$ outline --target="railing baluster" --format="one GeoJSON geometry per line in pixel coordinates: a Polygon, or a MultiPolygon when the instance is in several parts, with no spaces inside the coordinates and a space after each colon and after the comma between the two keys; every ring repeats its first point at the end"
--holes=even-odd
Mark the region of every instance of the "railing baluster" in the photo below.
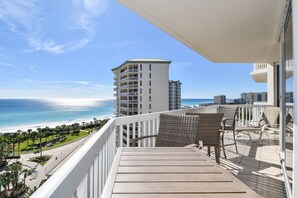
{"type": "MultiPolygon", "coordinates": [[[[156,130],[155,125],[156,127],[155,123],[155,119],[153,119],[152,122],[152,128],[153,134],[156,134],[156,130]]],[[[152,138],[152,147],[156,146],[155,145],[155,138],[152,138]]]]}
{"type": "MultiPolygon", "coordinates": [[[[144,136],[149,135],[147,134],[146,125],[146,121],[143,121],[143,128],[144,136]]],[[[144,142],[144,147],[148,147],[147,143],[147,139],[144,139],[143,144],[144,142]]]]}
{"type": "Polygon", "coordinates": [[[133,135],[133,139],[135,139],[136,134],[135,127],[135,123],[134,121],[132,125],[133,135]]]}
{"type": "Polygon", "coordinates": [[[119,133],[120,139],[120,147],[123,147],[123,125],[120,125],[120,129],[119,132],[120,134],[119,133]]]}
{"type": "Polygon", "coordinates": [[[130,147],[130,123],[128,123],[127,126],[127,147],[130,147]]]}

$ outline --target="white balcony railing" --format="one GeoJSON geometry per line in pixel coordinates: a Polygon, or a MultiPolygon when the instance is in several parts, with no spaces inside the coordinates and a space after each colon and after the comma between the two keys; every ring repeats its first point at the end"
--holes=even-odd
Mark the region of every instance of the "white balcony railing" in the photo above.
{"type": "MultiPolygon", "coordinates": [[[[113,118],[91,138],[51,177],[32,195],[33,198],[60,197],[100,197],[109,173],[116,151],[117,147],[129,146],[129,144],[124,144],[123,141],[130,142],[130,138],[134,138],[143,135],[153,135],[158,133],[159,123],[159,116],[161,112],[156,113],[146,114],[131,116],[113,118]]],[[[260,118],[261,112],[263,112],[265,106],[240,105],[237,124],[242,125],[256,121],[260,118]]],[[[179,110],[167,112],[165,113],[178,114],[183,114],[188,111],[209,112],[216,112],[217,106],[213,105],[214,106],[204,106],[196,108],[179,110]]],[[[155,145],[155,139],[148,139],[138,145],[138,147],[150,147],[155,145]]],[[[292,111],[292,107],[288,107],[288,111],[292,111]]]]}

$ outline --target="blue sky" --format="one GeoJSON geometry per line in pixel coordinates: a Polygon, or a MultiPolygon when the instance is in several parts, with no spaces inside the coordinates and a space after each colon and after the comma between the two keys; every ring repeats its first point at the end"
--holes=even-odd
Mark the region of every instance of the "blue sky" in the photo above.
{"type": "MultiPolygon", "coordinates": [[[[0,0],[0,98],[96,98],[107,99],[113,97],[113,76],[111,69],[132,58],[159,58],[171,60],[170,71],[170,79],[179,80],[183,83],[182,88],[182,98],[211,98],[215,95],[224,94],[229,98],[239,98],[241,92],[260,91],[266,91],[266,83],[255,83],[250,76],[252,69],[252,64],[224,64],[212,63],[124,7],[114,0],[46,0],[0,0]]],[[[290,89],[293,80],[288,80],[290,89]]]]}

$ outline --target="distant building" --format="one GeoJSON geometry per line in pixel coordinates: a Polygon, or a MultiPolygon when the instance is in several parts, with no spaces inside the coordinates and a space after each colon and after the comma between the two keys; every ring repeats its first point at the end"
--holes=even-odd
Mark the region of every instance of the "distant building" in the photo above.
{"type": "Polygon", "coordinates": [[[217,104],[226,104],[226,96],[224,95],[220,95],[218,96],[214,96],[214,103],[217,104]]]}
{"type": "MultiPolygon", "coordinates": [[[[267,102],[268,100],[267,92],[251,92],[249,93],[241,93],[240,103],[245,104],[253,104],[255,102],[267,102]]],[[[286,102],[291,103],[293,102],[293,92],[287,92],[286,95],[286,102]]]]}
{"type": "Polygon", "coordinates": [[[169,82],[169,110],[172,110],[181,109],[181,84],[183,84],[179,81],[175,81],[171,80],[169,82]]]}
{"type": "Polygon", "coordinates": [[[293,103],[293,92],[287,92],[286,95],[286,102],[291,103],[293,103]]]}

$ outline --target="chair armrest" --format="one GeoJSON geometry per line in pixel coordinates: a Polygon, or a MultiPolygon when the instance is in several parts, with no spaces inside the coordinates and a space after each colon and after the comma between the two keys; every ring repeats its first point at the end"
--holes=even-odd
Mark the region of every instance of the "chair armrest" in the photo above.
{"type": "Polygon", "coordinates": [[[150,135],[146,136],[142,136],[134,139],[131,139],[132,145],[132,147],[135,147],[137,141],[144,139],[153,137],[157,137],[159,135],[150,135]]]}

